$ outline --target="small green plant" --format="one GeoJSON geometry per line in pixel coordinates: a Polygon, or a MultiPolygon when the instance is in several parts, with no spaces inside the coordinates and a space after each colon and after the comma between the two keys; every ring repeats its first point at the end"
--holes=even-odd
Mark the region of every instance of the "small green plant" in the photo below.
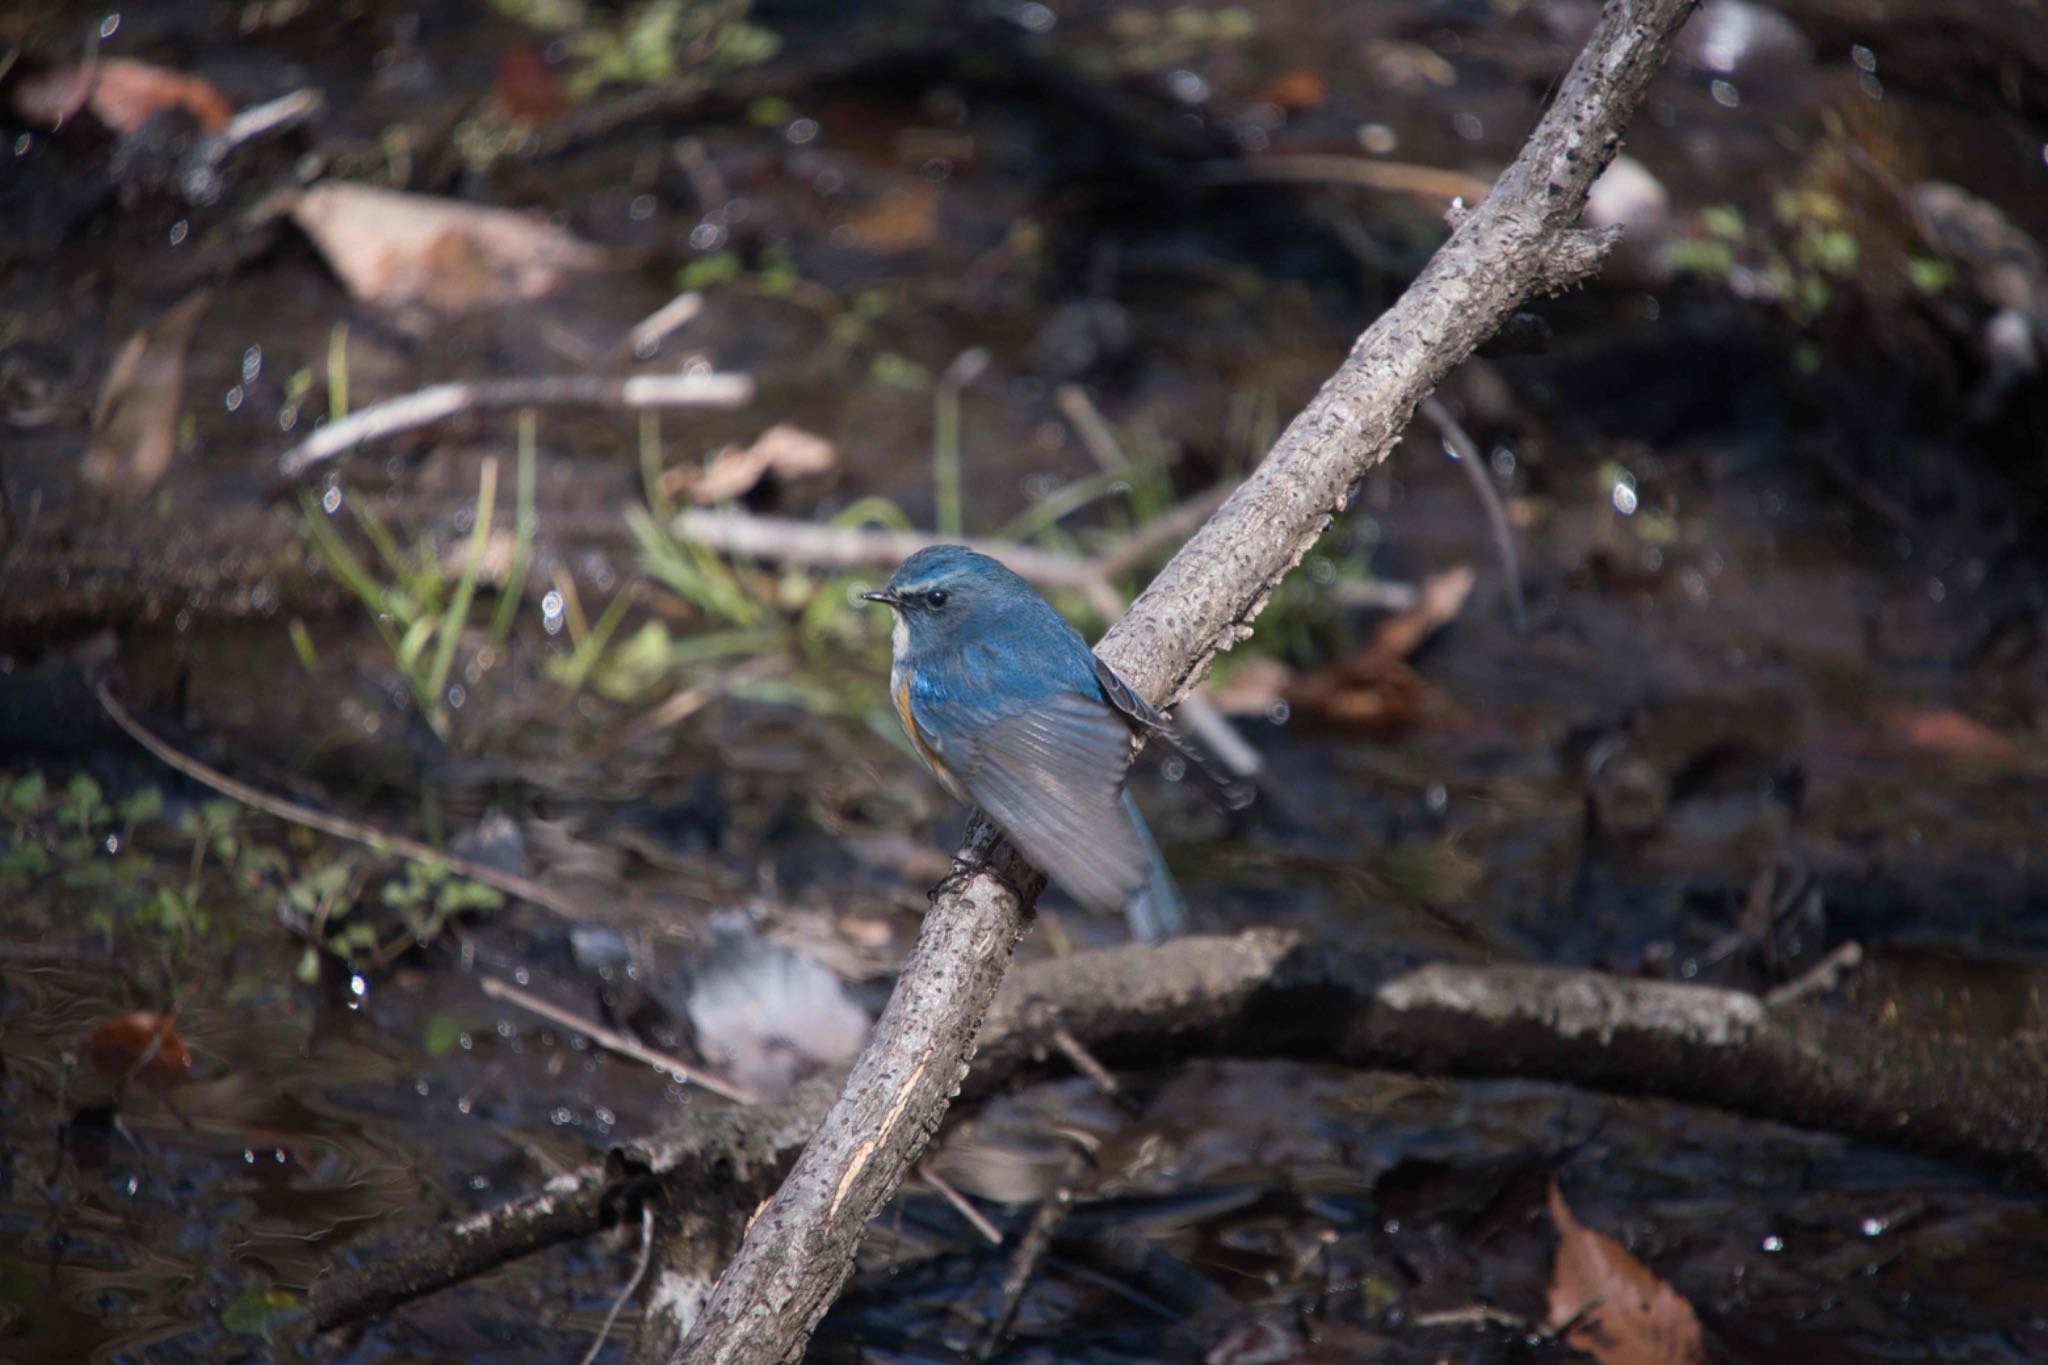
{"type": "MultiPolygon", "coordinates": [[[[473,521],[459,571],[451,580],[430,537],[417,537],[409,548],[401,546],[389,527],[361,501],[333,488],[322,501],[309,493],[302,497],[301,532],[330,572],[366,608],[428,724],[444,739],[450,735],[452,712],[449,682],[464,632],[468,628],[494,520],[497,497],[497,461],[484,461],[473,521]],[[350,546],[328,513],[345,505],[377,557],[374,571],[350,546]]],[[[512,628],[530,560],[534,528],[534,453],[531,424],[523,420],[519,447],[518,498],[511,564],[489,627],[492,643],[501,644],[512,628]]],[[[298,647],[303,662],[316,663],[307,640],[298,647]]]]}
{"type": "Polygon", "coordinates": [[[775,56],[781,41],[772,31],[750,22],[751,0],[645,0],[620,8],[592,5],[583,0],[493,0],[498,12],[535,29],[566,35],[574,61],[566,80],[571,96],[580,99],[607,84],[661,85],[671,82],[683,71],[705,67],[732,69],[756,65],[775,56]]]}

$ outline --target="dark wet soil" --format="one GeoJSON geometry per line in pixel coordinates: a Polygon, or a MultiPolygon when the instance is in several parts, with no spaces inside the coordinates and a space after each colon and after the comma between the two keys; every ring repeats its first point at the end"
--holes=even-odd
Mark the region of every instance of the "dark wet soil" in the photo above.
{"type": "MultiPolygon", "coordinates": [[[[627,620],[782,666],[631,745],[622,727],[712,666],[679,654],[670,680],[626,700],[549,674],[571,650],[543,596],[573,589],[591,617],[640,571],[622,512],[643,499],[636,419],[610,412],[541,415],[535,569],[511,640],[468,635],[446,738],[434,734],[360,605],[321,570],[270,465],[324,411],[338,343],[354,406],[435,380],[577,369],[716,258],[705,313],[644,368],[705,362],[759,379],[749,410],[663,419],[661,457],[676,465],[790,421],[836,442],[837,468],[749,493],[754,512],[824,519],[877,495],[932,523],[933,379],[973,346],[991,362],[961,399],[970,531],[992,532],[1099,469],[1057,406],[1062,383],[1090,392],[1136,467],[1056,530],[1085,547],[1245,469],[1440,237],[1440,198],[1219,176],[1265,152],[1361,154],[1486,178],[1509,158],[1591,15],[1572,4],[1319,7],[1279,0],[1242,7],[1020,6],[1007,20],[758,7],[782,54],[647,116],[467,164],[456,132],[506,86],[502,62],[548,42],[482,7],[153,6],[124,16],[109,49],[207,75],[239,107],[314,84],[328,100],[315,123],[239,153],[220,198],[197,204],[144,173],[152,143],[9,121],[0,243],[0,775],[91,776],[112,801],[155,785],[167,811],[0,888],[0,1358],[561,1360],[591,1342],[634,1253],[612,1239],[545,1255],[330,1340],[297,1336],[291,1313],[319,1268],[412,1221],[485,1209],[709,1099],[481,994],[480,972],[686,1048],[685,984],[712,910],[741,905],[878,1005],[960,818],[893,740],[882,632],[849,613],[812,639],[797,620],[811,586],[750,566],[741,581],[772,606],[750,636],[649,587],[627,620]],[[250,814],[237,827],[286,871],[208,861],[194,879],[210,923],[175,933],[136,886],[181,883],[205,792],[153,763],[104,719],[87,685],[102,675],[177,745],[261,788],[447,842],[509,815],[522,868],[589,907],[576,926],[528,905],[473,914],[373,962],[311,955],[284,888],[340,850],[250,814]],[[639,262],[539,303],[447,321],[425,338],[354,302],[303,236],[255,211],[272,189],[314,171],[543,212],[639,262]],[[108,507],[79,478],[96,389],[124,338],[202,282],[217,294],[189,349],[180,450],[161,486],[134,508],[108,507]],[[95,1074],[80,1049],[100,1020],[177,1002],[195,1074],[164,1094],[95,1074]]],[[[1546,354],[1470,361],[1444,392],[1482,446],[1519,543],[1530,628],[1520,634],[1471,484],[1418,425],[1241,650],[1312,675],[1374,638],[1346,589],[1472,565],[1479,583],[1460,618],[1410,658],[1423,705],[1368,735],[1220,669],[1281,795],[1230,817],[1150,768],[1134,784],[1205,929],[1276,923],[1427,959],[1534,960],[1766,989],[1854,940],[1869,960],[1826,1004],[1883,1027],[2002,1038],[2048,1025],[2048,742],[2046,390],[2032,373],[1992,388],[1988,301],[1961,267],[1941,292],[1915,292],[1913,262],[1933,260],[1891,185],[1938,178],[1987,198],[2025,235],[2044,232],[2042,47],[2033,17],[1965,6],[1933,47],[1915,7],[1759,6],[1712,4],[1628,141],[1670,203],[1598,284],[1540,307],[1556,339],[1546,354]],[[1856,238],[1855,265],[1827,274],[1787,191],[1856,238]],[[1722,270],[1670,271],[1670,242],[1729,245],[1722,270]]],[[[2037,1191],[1881,1148],[1682,1106],[1507,1080],[1459,1082],[1236,1060],[1136,1074],[1127,1109],[1065,1081],[1002,1098],[955,1137],[971,1194],[977,1134],[1037,1149],[1076,1133],[1092,1156],[1000,1360],[1307,1359],[1562,1359],[1522,1331],[1431,1320],[1477,1304],[1540,1320],[1549,1270],[1548,1179],[1695,1305],[1719,1360],[2048,1359],[2048,1239],[2037,1191]]],[[[932,1196],[892,1205],[813,1349],[818,1360],[954,1360],[977,1340],[1009,1261],[932,1196]]],[[[314,486],[455,554],[485,459],[514,451],[512,419],[462,421],[364,452],[314,486]]],[[[26,70],[70,60],[84,31],[62,8],[20,21],[26,70]]],[[[1040,955],[1117,936],[1054,900],[1024,952],[1040,955]]],[[[403,876],[365,856],[355,883],[367,906],[403,876]]],[[[985,1203],[1014,1246],[1031,1206],[985,1203]]],[[[11,839],[69,837],[20,817],[11,839]]]]}

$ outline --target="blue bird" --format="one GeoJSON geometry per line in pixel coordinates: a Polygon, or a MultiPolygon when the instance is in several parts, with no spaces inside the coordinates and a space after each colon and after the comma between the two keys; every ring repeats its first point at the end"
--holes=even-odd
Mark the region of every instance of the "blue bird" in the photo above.
{"type": "Polygon", "coordinates": [[[1124,785],[1136,731],[1167,732],[1167,721],[1094,654],[1081,636],[1026,581],[990,557],[955,545],[923,548],[901,563],[884,590],[863,595],[890,607],[894,616],[891,700],[915,752],[950,795],[982,808],[1024,855],[1086,908],[1103,913],[1124,909],[1135,938],[1155,943],[1185,928],[1185,907],[1155,843],[1124,785]]]}

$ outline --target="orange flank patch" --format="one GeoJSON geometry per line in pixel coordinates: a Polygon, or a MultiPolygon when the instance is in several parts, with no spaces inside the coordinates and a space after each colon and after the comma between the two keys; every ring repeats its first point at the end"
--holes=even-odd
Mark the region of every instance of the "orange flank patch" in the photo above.
{"type": "Polygon", "coordinates": [[[943,777],[946,771],[935,750],[926,740],[914,717],[910,700],[910,682],[907,676],[895,692],[896,707],[905,732],[923,759],[934,773],[943,777]]]}

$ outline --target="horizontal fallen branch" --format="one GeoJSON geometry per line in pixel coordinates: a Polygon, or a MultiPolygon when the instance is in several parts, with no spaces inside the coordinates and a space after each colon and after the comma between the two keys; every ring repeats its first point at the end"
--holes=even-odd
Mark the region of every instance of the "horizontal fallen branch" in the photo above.
{"type": "MultiPolygon", "coordinates": [[[[1180,939],[1156,948],[1120,947],[1034,962],[1012,972],[987,1020],[962,1096],[972,1100],[1064,1063],[1065,1051],[1049,1041],[1061,1031],[1105,1064],[1152,1067],[1189,1055],[1274,1056],[1439,1074],[1508,1075],[1695,1102],[1967,1161],[2048,1188],[2048,1086],[2014,1081],[2048,1075],[2048,1045],[2039,1040],[1996,1042],[1883,1029],[1835,1011],[1772,1008],[1743,991],[1635,980],[1568,968],[1447,966],[1399,970],[1377,955],[1349,954],[1272,929],[1180,939]]],[[[541,1193],[446,1226],[416,1230],[362,1252],[314,1286],[310,1302],[319,1328],[339,1327],[538,1249],[599,1231],[658,1188],[677,1204],[716,1202],[733,1172],[761,1175],[794,1160],[837,1094],[837,1081],[827,1076],[759,1109],[692,1109],[665,1138],[554,1182],[541,1193]]]]}
{"type": "Polygon", "coordinates": [[[376,441],[470,412],[524,407],[583,406],[630,409],[693,407],[735,408],[751,403],[756,388],[750,375],[717,374],[639,375],[622,378],[590,375],[551,376],[443,383],[369,405],[323,426],[278,457],[277,468],[281,480],[294,481],[316,467],[376,441]]]}

